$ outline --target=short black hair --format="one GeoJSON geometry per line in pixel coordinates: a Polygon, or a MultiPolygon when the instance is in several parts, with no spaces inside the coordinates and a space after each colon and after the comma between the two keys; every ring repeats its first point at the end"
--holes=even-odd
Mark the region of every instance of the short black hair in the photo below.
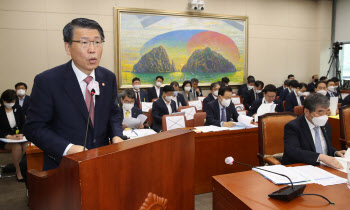
{"type": "Polygon", "coordinates": [[[273,92],[277,93],[277,89],[276,86],[272,85],[273,84],[268,84],[268,86],[267,84],[263,90],[263,91],[266,95],[267,92],[273,92]]]}
{"type": "Polygon", "coordinates": [[[220,87],[223,87],[227,85],[223,82],[221,81],[220,81],[216,82],[218,83],[220,87]]]}
{"type": "Polygon", "coordinates": [[[136,97],[135,93],[133,89],[125,89],[122,93],[121,98],[124,99],[125,99],[126,95],[128,98],[135,99],[136,97]]]}
{"type": "Polygon", "coordinates": [[[340,82],[339,78],[335,77],[334,77],[331,79],[335,82],[340,82]]]}
{"type": "Polygon", "coordinates": [[[170,86],[174,86],[178,87],[179,85],[180,84],[176,81],[174,81],[170,83],[170,86]]]}
{"type": "Polygon", "coordinates": [[[304,86],[307,90],[307,84],[305,83],[300,83],[299,86],[299,87],[301,90],[304,86]]]}
{"type": "Polygon", "coordinates": [[[247,83],[249,84],[250,83],[255,83],[255,81],[254,77],[250,78],[249,78],[247,83]]]}
{"type": "Polygon", "coordinates": [[[319,76],[317,74],[315,75],[313,75],[312,78],[313,80],[315,76],[319,76]]]}
{"type": "Polygon", "coordinates": [[[85,18],[77,18],[75,19],[74,19],[66,25],[63,29],[63,34],[64,42],[71,44],[74,36],[74,29],[77,28],[83,28],[94,29],[98,30],[99,33],[101,37],[101,41],[104,42],[105,36],[102,28],[96,21],[85,18]]]}
{"type": "Polygon", "coordinates": [[[18,86],[24,86],[25,88],[26,89],[27,89],[27,85],[25,83],[21,82],[17,83],[15,86],[15,88],[16,90],[18,86]]]}
{"type": "Polygon", "coordinates": [[[284,85],[285,85],[289,86],[290,80],[288,79],[284,81],[284,85]]]}
{"type": "Polygon", "coordinates": [[[199,83],[199,80],[196,78],[192,78],[191,80],[192,84],[194,82],[199,83]]]}
{"type": "Polygon", "coordinates": [[[228,86],[223,86],[225,87],[221,87],[218,92],[218,95],[224,96],[225,92],[232,92],[232,88],[228,86]]]}
{"type": "Polygon", "coordinates": [[[166,93],[171,91],[175,91],[173,87],[170,85],[165,85],[163,88],[163,92],[166,93]]]}
{"type": "Polygon", "coordinates": [[[318,81],[315,86],[317,88],[319,84],[324,83],[326,85],[328,84],[324,81],[318,81]]]}
{"type": "Polygon", "coordinates": [[[219,84],[218,82],[213,82],[215,83],[211,83],[210,88],[210,90],[214,90],[213,89],[216,85],[220,85],[219,84]]]}
{"type": "MultiPolygon", "coordinates": [[[[255,77],[251,75],[250,74],[247,78],[247,81],[249,81],[249,79],[251,79],[255,80],[255,77]]],[[[248,83],[249,83],[250,82],[248,82],[248,83]]]]}
{"type": "Polygon", "coordinates": [[[191,88],[192,86],[192,85],[191,81],[187,80],[183,82],[182,88],[184,89],[187,84],[190,84],[191,88]]]}
{"type": "Polygon", "coordinates": [[[292,74],[288,75],[288,79],[292,78],[290,77],[295,77],[293,76],[295,75],[292,74]]]}
{"type": "Polygon", "coordinates": [[[305,108],[307,109],[311,112],[310,113],[314,112],[318,106],[325,107],[323,108],[328,108],[330,105],[330,101],[327,97],[323,95],[318,93],[313,93],[315,94],[311,94],[305,98],[304,103],[304,110],[305,108]]]}
{"type": "Polygon", "coordinates": [[[294,88],[298,88],[300,84],[299,83],[297,80],[291,80],[289,84],[289,86],[293,87],[294,88]]]}
{"type": "Polygon", "coordinates": [[[327,83],[326,81],[327,87],[330,82],[334,82],[334,83],[336,82],[332,79],[334,78],[327,80],[327,83]]]}
{"type": "Polygon", "coordinates": [[[8,103],[10,103],[16,100],[17,98],[16,91],[11,89],[8,89],[4,91],[1,95],[1,101],[0,99],[1,105],[4,105],[3,102],[4,101],[8,103]]]}
{"type": "Polygon", "coordinates": [[[255,80],[255,85],[254,83],[255,87],[259,87],[261,85],[262,88],[264,88],[264,83],[261,81],[257,80],[256,82],[255,80]]]}
{"type": "Polygon", "coordinates": [[[164,80],[163,76],[157,76],[155,80],[160,79],[158,78],[162,79],[163,82],[164,80]]]}
{"type": "Polygon", "coordinates": [[[221,81],[225,83],[229,83],[230,81],[231,80],[227,77],[223,77],[221,81]]]}
{"type": "Polygon", "coordinates": [[[132,79],[132,83],[134,83],[136,81],[141,81],[140,78],[136,77],[132,79]]]}
{"type": "Polygon", "coordinates": [[[328,78],[326,76],[322,76],[319,80],[322,81],[326,80],[328,78]]]}

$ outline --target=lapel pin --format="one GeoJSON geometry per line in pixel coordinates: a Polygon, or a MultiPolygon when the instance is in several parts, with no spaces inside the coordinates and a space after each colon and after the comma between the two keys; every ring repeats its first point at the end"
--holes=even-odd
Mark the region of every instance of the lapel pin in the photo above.
{"type": "Polygon", "coordinates": [[[102,83],[102,86],[105,86],[105,83],[102,83]]]}

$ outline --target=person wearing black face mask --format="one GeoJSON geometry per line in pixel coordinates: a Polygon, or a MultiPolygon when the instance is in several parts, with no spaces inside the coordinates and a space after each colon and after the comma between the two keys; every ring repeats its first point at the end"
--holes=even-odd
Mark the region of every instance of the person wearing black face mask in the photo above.
{"type": "Polygon", "coordinates": [[[307,90],[311,93],[313,93],[315,91],[316,83],[319,81],[318,76],[319,75],[313,75],[312,78],[312,82],[308,84],[307,90]]]}

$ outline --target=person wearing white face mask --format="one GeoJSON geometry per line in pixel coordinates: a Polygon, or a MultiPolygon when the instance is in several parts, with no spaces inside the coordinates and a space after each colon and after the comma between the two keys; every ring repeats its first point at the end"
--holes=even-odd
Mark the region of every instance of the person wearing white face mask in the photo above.
{"type": "Polygon", "coordinates": [[[292,80],[291,82],[290,80],[290,85],[292,88],[291,87],[292,92],[288,94],[285,101],[286,111],[293,112],[294,112],[294,107],[297,106],[302,106],[304,101],[304,97],[299,95],[300,89],[300,85],[298,81],[296,80],[292,80]]]}
{"type": "Polygon", "coordinates": [[[163,89],[161,86],[163,84],[164,78],[161,76],[157,76],[155,82],[155,86],[152,86],[154,87],[148,89],[148,98],[149,102],[152,102],[152,98],[153,99],[161,98],[162,97],[163,89]]]}
{"type": "Polygon", "coordinates": [[[183,94],[179,93],[179,83],[175,81],[173,81],[172,83],[171,81],[170,87],[171,85],[174,89],[174,96],[173,100],[175,101],[176,105],[176,109],[177,109],[182,106],[186,106],[187,104],[187,102],[186,102],[184,97],[183,94]]]}
{"type": "Polygon", "coordinates": [[[27,110],[29,107],[29,98],[30,98],[27,94],[26,96],[27,89],[27,85],[25,83],[21,82],[20,82],[15,85],[15,89],[18,97],[16,101],[16,105],[17,105],[21,106],[24,113],[26,115],[27,110]]]}
{"type": "Polygon", "coordinates": [[[331,79],[326,82],[327,84],[327,95],[326,93],[327,98],[333,97],[337,97],[338,99],[338,103],[341,103],[341,99],[338,94],[337,91],[337,89],[335,87],[335,83],[333,79],[331,79]]]}
{"type": "Polygon", "coordinates": [[[339,78],[335,77],[334,77],[330,80],[334,81],[334,92],[336,92],[339,98],[339,101],[337,102],[342,103],[343,98],[342,97],[340,88],[339,84],[340,86],[340,82],[339,78]]]}
{"type": "Polygon", "coordinates": [[[206,109],[209,102],[213,101],[218,98],[218,93],[220,86],[218,82],[217,82],[210,84],[210,92],[207,97],[203,100],[203,112],[206,112],[206,109]]]}
{"type": "MultiPolygon", "coordinates": [[[[142,114],[142,110],[137,107],[134,106],[135,100],[135,92],[131,89],[127,89],[123,91],[121,98],[121,102],[122,106],[121,106],[123,114],[122,116],[122,120],[124,120],[124,118],[130,118],[128,117],[137,118],[138,116],[138,115],[142,114]]],[[[140,123],[137,128],[140,129],[144,128],[143,124],[140,123]]],[[[124,130],[125,129],[127,128],[126,124],[122,124],[124,130]]]]}
{"type": "Polygon", "coordinates": [[[135,97],[136,95],[134,106],[140,108],[141,110],[142,106],[142,102],[148,102],[148,97],[146,92],[140,89],[141,82],[139,78],[135,77],[134,79],[133,77],[132,83],[133,89],[135,93],[135,97]]]}
{"type": "Polygon", "coordinates": [[[192,100],[196,100],[195,96],[191,90],[192,90],[192,85],[191,81],[187,80],[185,82],[184,80],[182,87],[184,91],[183,90],[182,94],[184,97],[184,99],[187,105],[187,102],[192,100]]]}
{"type": "Polygon", "coordinates": [[[326,97],[317,93],[316,94],[312,94],[306,97],[304,104],[304,115],[300,116],[296,119],[289,122],[284,129],[284,153],[282,163],[284,165],[299,163],[304,163],[312,165],[318,165],[320,161],[321,161],[333,167],[341,169],[342,167],[340,163],[333,156],[340,156],[344,158],[345,150],[337,151],[332,145],[332,141],[331,128],[328,122],[328,115],[330,102],[326,97]]]}
{"type": "Polygon", "coordinates": [[[327,86],[327,85],[325,81],[319,81],[316,85],[315,92],[321,94],[325,96],[327,95],[327,89],[328,91],[327,86]]]}
{"type": "MultiPolygon", "coordinates": [[[[7,90],[2,93],[1,97],[0,118],[0,138],[5,138],[15,140],[19,140],[23,139],[23,126],[25,122],[25,116],[22,109],[19,105],[14,105],[17,97],[15,90],[7,90]]],[[[24,180],[20,170],[19,164],[22,158],[25,153],[28,146],[28,142],[22,143],[11,143],[7,144],[0,141],[0,148],[12,151],[12,160],[16,170],[17,180],[22,183],[24,180]]]]}
{"type": "Polygon", "coordinates": [[[162,128],[162,119],[163,115],[171,115],[171,114],[176,112],[176,104],[174,100],[172,100],[174,96],[174,88],[169,85],[165,85],[163,89],[163,93],[162,98],[154,102],[152,106],[152,115],[154,120],[152,125],[151,128],[157,132],[161,132],[162,128]]]}
{"type": "Polygon", "coordinates": [[[227,86],[219,88],[219,95],[217,99],[208,103],[206,113],[207,114],[206,119],[205,125],[212,125],[224,127],[233,127],[238,120],[239,115],[234,105],[231,100],[232,95],[232,91],[231,87],[227,86]]]}
{"type": "Polygon", "coordinates": [[[244,98],[244,103],[243,101],[246,110],[249,110],[250,107],[254,101],[259,99],[263,98],[263,95],[262,90],[264,86],[264,84],[263,82],[258,80],[254,84],[254,88],[250,90],[246,94],[244,98]]]}
{"type": "Polygon", "coordinates": [[[237,95],[238,95],[242,97],[244,97],[244,96],[246,92],[254,87],[255,80],[254,76],[251,76],[251,75],[247,77],[247,83],[240,86],[238,90],[237,95]]]}

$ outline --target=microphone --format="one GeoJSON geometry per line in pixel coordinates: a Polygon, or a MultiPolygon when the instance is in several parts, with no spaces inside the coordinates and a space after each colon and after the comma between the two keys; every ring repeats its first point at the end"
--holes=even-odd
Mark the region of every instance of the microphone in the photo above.
{"type": "Polygon", "coordinates": [[[260,170],[279,175],[285,177],[290,181],[291,185],[292,186],[287,186],[280,189],[274,192],[269,194],[268,196],[271,198],[279,200],[289,201],[303,194],[302,194],[306,186],[307,185],[300,185],[294,186],[293,183],[289,177],[283,174],[278,173],[264,169],[258,168],[257,167],[242,163],[235,161],[234,161],[233,157],[228,157],[225,159],[225,163],[229,165],[231,165],[234,163],[240,164],[246,166],[260,170]]]}
{"type": "Polygon", "coordinates": [[[93,97],[95,94],[95,89],[92,89],[90,93],[91,94],[91,98],[89,107],[88,118],[86,126],[86,132],[85,136],[84,147],[83,151],[85,151],[86,147],[87,139],[88,132],[90,119],[91,109],[93,101],[93,97]]]}

